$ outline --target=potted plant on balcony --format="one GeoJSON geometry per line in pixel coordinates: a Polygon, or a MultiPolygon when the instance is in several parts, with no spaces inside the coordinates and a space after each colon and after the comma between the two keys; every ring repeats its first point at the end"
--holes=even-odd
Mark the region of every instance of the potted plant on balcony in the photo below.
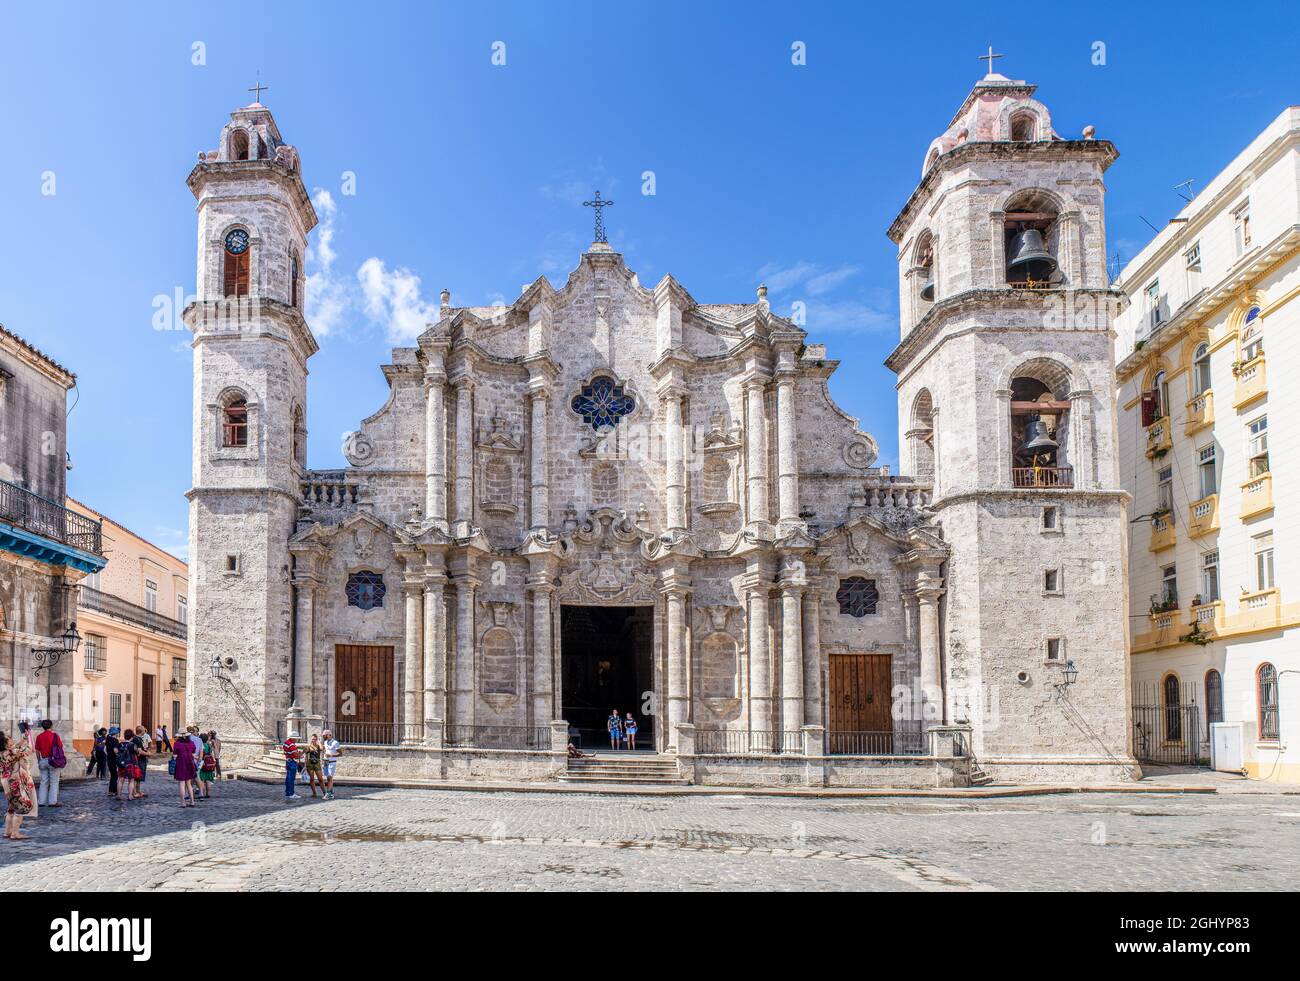
{"type": "Polygon", "coordinates": [[[1150,614],[1155,615],[1177,610],[1178,606],[1177,598],[1172,596],[1166,596],[1162,598],[1158,595],[1151,595],[1150,614]]]}
{"type": "Polygon", "coordinates": [[[1210,636],[1202,631],[1199,620],[1193,622],[1191,630],[1187,634],[1180,636],[1180,642],[1186,643],[1190,643],[1202,646],[1208,645],[1212,640],[1210,636]]]}
{"type": "Polygon", "coordinates": [[[1160,505],[1154,509],[1151,515],[1153,522],[1158,519],[1168,516],[1171,512],[1169,506],[1160,505]]]}

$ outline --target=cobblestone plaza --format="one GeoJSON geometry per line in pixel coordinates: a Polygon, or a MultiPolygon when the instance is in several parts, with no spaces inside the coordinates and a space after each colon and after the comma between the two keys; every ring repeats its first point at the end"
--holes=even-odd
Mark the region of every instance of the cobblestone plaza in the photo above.
{"type": "Polygon", "coordinates": [[[1066,794],[973,800],[942,798],[783,799],[767,797],[500,793],[344,788],[335,801],[283,802],[278,787],[235,781],[222,784],[213,800],[182,812],[170,793],[131,803],[105,800],[102,785],[80,783],[69,787],[59,811],[46,810],[27,828],[33,840],[0,848],[0,888],[7,890],[383,891],[426,890],[701,890],[878,891],[1075,890],[1122,891],[1288,890],[1300,879],[1300,796],[1292,794],[1066,794]]]}

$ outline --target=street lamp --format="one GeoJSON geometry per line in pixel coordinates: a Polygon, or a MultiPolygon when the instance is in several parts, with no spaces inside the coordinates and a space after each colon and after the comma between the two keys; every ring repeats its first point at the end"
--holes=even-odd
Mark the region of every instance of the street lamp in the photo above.
{"type": "Polygon", "coordinates": [[[38,674],[43,670],[51,668],[61,661],[64,655],[75,653],[79,648],[81,636],[77,630],[75,621],[71,621],[68,629],[61,637],[62,646],[55,648],[33,649],[31,653],[37,665],[33,674],[38,674]]]}
{"type": "Polygon", "coordinates": [[[1075,664],[1072,660],[1067,660],[1066,664],[1063,671],[1063,685],[1068,686],[1074,684],[1077,680],[1079,672],[1075,664]]]}

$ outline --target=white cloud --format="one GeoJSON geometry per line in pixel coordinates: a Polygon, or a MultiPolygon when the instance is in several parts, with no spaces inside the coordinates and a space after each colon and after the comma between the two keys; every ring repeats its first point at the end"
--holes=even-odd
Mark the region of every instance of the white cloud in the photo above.
{"type": "Polygon", "coordinates": [[[845,265],[836,269],[821,273],[808,279],[805,285],[808,293],[815,296],[824,294],[834,289],[856,275],[860,271],[858,267],[845,265]]]}
{"type": "Polygon", "coordinates": [[[333,265],[337,255],[333,247],[337,206],[329,190],[315,187],[312,198],[319,220],[315,240],[307,252],[306,308],[305,315],[315,335],[320,338],[335,333],[342,324],[351,305],[348,284],[334,274],[333,265]]]}
{"type": "Polygon", "coordinates": [[[150,533],[150,540],[159,547],[184,561],[188,561],[189,555],[188,531],[162,526],[156,526],[150,533]]]}
{"type": "Polygon", "coordinates": [[[807,303],[805,328],[812,334],[835,332],[856,333],[871,333],[896,330],[898,323],[897,312],[890,306],[858,299],[846,299],[834,301],[813,300],[807,303]]]}
{"type": "Polygon", "coordinates": [[[776,263],[770,263],[758,270],[757,277],[768,287],[770,292],[776,293],[783,292],[805,281],[817,271],[817,267],[814,263],[800,261],[790,266],[783,267],[776,263]]]}
{"type": "Polygon", "coordinates": [[[357,270],[357,279],[362,292],[365,310],[374,321],[385,328],[389,341],[393,343],[409,342],[422,333],[428,324],[438,320],[438,307],[422,298],[420,277],[404,267],[387,268],[383,260],[376,256],[365,260],[357,270]]]}
{"type": "Polygon", "coordinates": [[[815,296],[830,292],[861,272],[857,266],[842,265],[834,269],[824,270],[819,264],[805,260],[800,260],[790,265],[783,266],[777,263],[769,263],[756,272],[757,277],[766,284],[772,293],[783,293],[801,285],[803,292],[815,296]]]}
{"type": "Polygon", "coordinates": [[[591,200],[594,193],[598,188],[602,193],[602,199],[612,199],[619,185],[618,179],[610,175],[602,159],[598,160],[585,177],[579,177],[576,171],[571,169],[559,173],[547,183],[540,186],[538,190],[542,196],[568,205],[581,206],[584,201],[591,200]]]}

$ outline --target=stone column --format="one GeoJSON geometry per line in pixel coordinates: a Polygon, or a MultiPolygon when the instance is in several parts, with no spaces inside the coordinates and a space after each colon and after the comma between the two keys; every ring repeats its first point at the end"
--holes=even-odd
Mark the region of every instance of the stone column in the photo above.
{"type": "Polygon", "coordinates": [[[292,701],[308,715],[315,713],[314,658],[314,600],[317,584],[313,578],[295,578],[294,583],[296,590],[296,643],[294,653],[294,672],[295,684],[292,701]]]}
{"type": "Polygon", "coordinates": [[[456,487],[455,518],[457,522],[473,523],[473,381],[466,376],[462,376],[454,382],[457,400],[456,435],[456,487]]]}
{"type": "Polygon", "coordinates": [[[668,663],[667,691],[667,722],[670,739],[675,741],[678,726],[689,721],[688,652],[685,607],[688,585],[687,580],[676,571],[665,574],[666,622],[668,663]]]}
{"type": "Polygon", "coordinates": [[[415,727],[422,719],[422,703],[423,685],[421,619],[423,592],[421,583],[416,579],[407,579],[402,584],[405,617],[404,628],[404,690],[403,743],[418,743],[423,737],[415,727]]]}
{"type": "Polygon", "coordinates": [[[475,591],[480,582],[470,570],[455,580],[457,606],[456,653],[453,676],[453,721],[456,726],[470,726],[474,725],[473,703],[474,667],[475,591]]]}
{"type": "Polygon", "coordinates": [[[1006,287],[1006,245],[1005,236],[1006,232],[1005,211],[990,212],[990,251],[991,263],[988,279],[982,282],[978,273],[972,277],[972,286],[982,286],[994,288],[1006,287]]]}
{"type": "MultiPolygon", "coordinates": [[[[1000,389],[993,392],[995,400],[995,424],[992,428],[996,436],[995,487],[999,489],[1010,489],[1013,483],[1013,456],[1014,448],[1011,444],[1011,409],[1012,393],[1010,389],[1000,389]]],[[[950,474],[942,473],[936,458],[935,498],[940,496],[940,477],[945,489],[953,482],[950,474]]],[[[978,486],[978,475],[972,475],[961,485],[967,487],[972,486],[972,478],[978,486]]]]}
{"type": "Polygon", "coordinates": [[[533,697],[533,726],[537,727],[549,724],[556,719],[553,698],[552,659],[552,625],[551,598],[554,590],[550,582],[536,578],[528,584],[533,596],[533,697]]]}
{"type": "Polygon", "coordinates": [[[944,723],[944,697],[941,667],[940,634],[938,602],[944,590],[938,577],[923,576],[919,581],[916,590],[918,609],[918,636],[920,651],[920,677],[923,699],[923,726],[944,723]]]}
{"type": "Polygon", "coordinates": [[[815,580],[803,592],[801,613],[803,669],[804,720],[807,725],[821,726],[823,722],[819,610],[819,600],[815,580]]]}
{"type": "Polygon", "coordinates": [[[670,388],[663,395],[665,414],[666,500],[666,522],[668,531],[685,531],[686,526],[685,511],[685,495],[683,461],[683,393],[679,390],[670,388]]]}
{"type": "Polygon", "coordinates": [[[781,728],[783,732],[796,732],[804,726],[804,675],[805,669],[802,645],[803,633],[802,622],[802,586],[794,583],[781,583],[782,609],[782,653],[780,687],[782,710],[781,728]]]}
{"type": "Polygon", "coordinates": [[[778,521],[782,525],[799,523],[799,483],[796,447],[797,432],[794,375],[791,371],[779,374],[777,382],[778,450],[778,521]]]}
{"type": "Polygon", "coordinates": [[[547,422],[548,416],[549,392],[539,388],[530,391],[531,405],[531,453],[530,462],[531,488],[530,527],[536,529],[547,528],[549,523],[548,436],[547,422]]]}
{"type": "MultiPolygon", "coordinates": [[[[1093,490],[1098,484],[1093,478],[1093,451],[1091,411],[1091,390],[1079,390],[1068,393],[1070,404],[1068,424],[1069,440],[1067,463],[1073,468],[1073,488],[1083,490],[1093,490]]],[[[1102,487],[1115,485],[1113,475],[1104,474],[1100,482],[1102,487]]]]}
{"type": "Polygon", "coordinates": [[[425,742],[430,745],[440,745],[443,725],[446,720],[446,675],[448,627],[446,615],[444,558],[441,554],[435,553],[427,557],[424,599],[424,624],[423,713],[425,742]]]}
{"type": "Polygon", "coordinates": [[[425,373],[425,400],[426,482],[425,507],[425,517],[436,525],[445,528],[447,520],[446,481],[447,474],[446,445],[445,396],[444,390],[446,378],[440,358],[436,364],[431,361],[425,373]]]}
{"type": "Polygon", "coordinates": [[[752,378],[744,382],[748,408],[746,424],[748,511],[748,523],[769,521],[767,482],[767,462],[765,384],[762,378],[752,378]]]}
{"type": "MultiPolygon", "coordinates": [[[[770,586],[763,575],[751,573],[747,578],[746,589],[748,639],[750,730],[771,731],[773,724],[772,687],[769,636],[769,600],[770,586]]],[[[763,737],[754,737],[753,748],[770,750],[772,746],[759,743],[763,737]]]]}

